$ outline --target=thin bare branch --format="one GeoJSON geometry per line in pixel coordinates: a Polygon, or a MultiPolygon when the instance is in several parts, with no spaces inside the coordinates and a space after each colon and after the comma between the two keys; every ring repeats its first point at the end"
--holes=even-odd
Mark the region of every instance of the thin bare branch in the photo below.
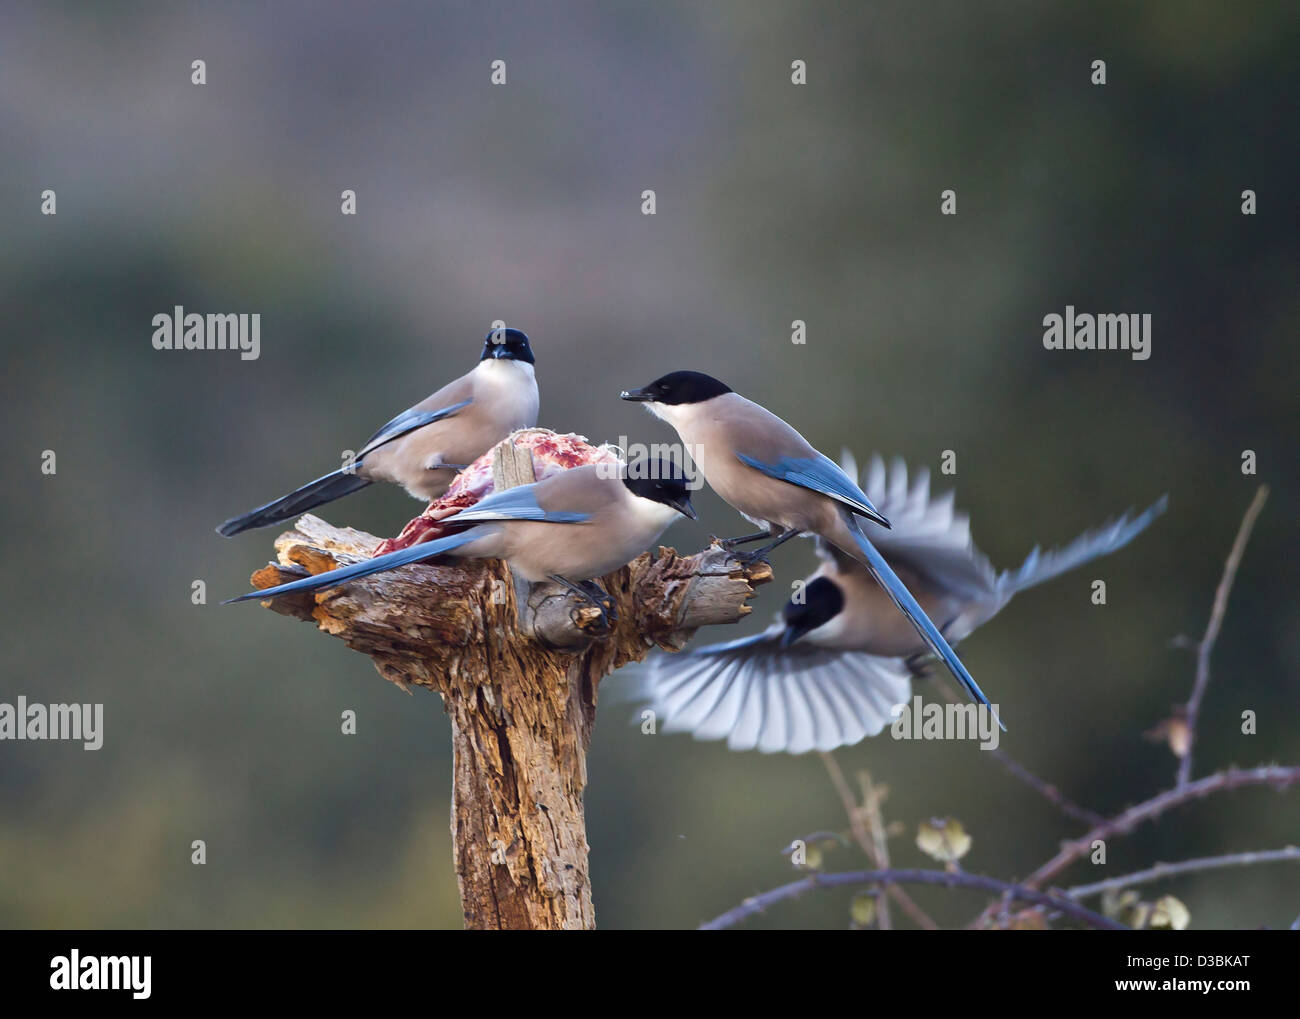
{"type": "Polygon", "coordinates": [[[1216,592],[1210,617],[1205,633],[1197,647],[1196,677],[1191,695],[1186,705],[1187,749],[1180,759],[1177,774],[1177,786],[1186,786],[1190,781],[1200,707],[1210,679],[1210,656],[1222,626],[1230,593],[1251,532],[1269,493],[1268,486],[1260,486],[1242,520],[1216,592]]]}
{"type": "MultiPolygon", "coordinates": [[[[871,844],[874,848],[873,858],[877,868],[887,870],[891,867],[886,830],[883,817],[882,806],[886,793],[886,788],[875,786],[867,772],[861,771],[858,776],[862,791],[861,800],[861,811],[865,816],[871,844]]],[[[880,906],[883,910],[881,921],[881,929],[889,929],[888,897],[895,891],[903,891],[898,885],[889,885],[885,896],[881,898],[880,906]]]]}
{"type": "MultiPolygon", "coordinates": [[[[863,822],[860,810],[844,774],[831,752],[818,752],[844,808],[854,840],[875,866],[881,866],[872,840],[863,822]]],[[[882,898],[877,907],[877,918],[880,929],[889,929],[891,921],[886,898],[882,898]]]]}
{"type": "MultiPolygon", "coordinates": [[[[1215,794],[1252,786],[1269,786],[1280,791],[1300,781],[1300,766],[1288,767],[1270,765],[1249,769],[1229,769],[1159,794],[1130,808],[1086,833],[1078,839],[1063,843],[1059,852],[1022,882],[1022,887],[1039,888],[1054,879],[1073,863],[1088,854],[1096,841],[1127,834],[1143,823],[1154,820],[1175,807],[1215,794]]],[[[970,926],[981,927],[990,919],[997,907],[993,903],[970,926]]]]}
{"type": "Polygon", "coordinates": [[[892,887],[896,883],[911,883],[977,890],[1048,908],[1094,928],[1114,930],[1127,930],[1125,925],[1087,909],[1068,898],[1052,893],[1043,892],[982,875],[968,873],[912,869],[908,870],[876,870],[813,875],[747,899],[739,905],[701,926],[700,930],[718,930],[728,928],[763,911],[775,903],[796,897],[813,889],[884,883],[892,887]]]}
{"type": "MultiPolygon", "coordinates": [[[[821,757],[846,812],[854,838],[876,867],[888,868],[887,848],[882,860],[874,838],[863,823],[860,810],[842,770],[832,754],[828,752],[821,752],[821,757]]],[[[887,887],[887,896],[892,897],[907,914],[923,929],[936,930],[938,926],[915,902],[904,889],[895,884],[887,887]]],[[[882,897],[878,905],[882,929],[888,929],[890,921],[886,898],[882,897]]]]}
{"type": "Polygon", "coordinates": [[[1100,893],[1108,890],[1125,888],[1191,873],[1233,867],[1284,861],[1300,861],[1300,848],[1291,846],[1282,849],[1239,853],[1191,859],[1173,863],[1158,863],[1152,868],[1090,884],[1076,886],[1065,890],[1064,894],[1076,899],[1100,893]]]}
{"type": "MultiPolygon", "coordinates": [[[[998,748],[983,751],[996,760],[1012,775],[1040,794],[1067,816],[1086,825],[1104,824],[1105,819],[1103,815],[1079,805],[1059,791],[1057,787],[1041,778],[1006,752],[998,748]]],[[[946,676],[934,675],[935,686],[947,701],[954,703],[964,703],[966,698],[959,694],[946,676]]]]}

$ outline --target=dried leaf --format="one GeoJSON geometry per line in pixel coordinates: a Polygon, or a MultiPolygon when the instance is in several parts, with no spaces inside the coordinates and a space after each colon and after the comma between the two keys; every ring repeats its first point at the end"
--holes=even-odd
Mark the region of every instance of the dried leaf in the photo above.
{"type": "Polygon", "coordinates": [[[1103,915],[1113,919],[1120,919],[1125,917],[1140,900],[1139,894],[1134,889],[1120,889],[1108,888],[1103,892],[1101,902],[1103,915]]]}
{"type": "Polygon", "coordinates": [[[1049,928],[1045,918],[1040,910],[1036,908],[1030,908],[1010,915],[1004,922],[1001,929],[1010,930],[1048,930],[1049,928]]]}
{"type": "Polygon", "coordinates": [[[1186,906],[1178,899],[1171,895],[1164,895],[1154,903],[1149,920],[1149,926],[1153,929],[1185,930],[1190,922],[1190,913],[1186,906]]]}
{"type": "Polygon", "coordinates": [[[916,841],[918,848],[933,859],[945,863],[955,862],[965,856],[972,846],[972,838],[966,832],[961,822],[954,818],[933,818],[920,824],[916,841]]]}
{"type": "Polygon", "coordinates": [[[822,869],[826,851],[848,844],[845,836],[835,832],[816,832],[795,841],[781,850],[781,854],[790,857],[791,864],[800,870],[818,870],[822,869]]]}
{"type": "Polygon", "coordinates": [[[824,857],[821,849],[815,844],[809,844],[803,854],[803,858],[802,863],[796,863],[796,866],[806,870],[820,870],[823,865],[824,857]]]}
{"type": "Polygon", "coordinates": [[[865,928],[870,926],[874,921],[876,910],[875,896],[870,893],[861,893],[854,896],[850,903],[850,914],[853,925],[857,928],[865,928]]]}
{"type": "Polygon", "coordinates": [[[1144,733],[1144,737],[1154,742],[1165,743],[1177,759],[1182,759],[1189,752],[1191,741],[1191,733],[1186,719],[1180,712],[1163,720],[1151,729],[1144,733]]]}

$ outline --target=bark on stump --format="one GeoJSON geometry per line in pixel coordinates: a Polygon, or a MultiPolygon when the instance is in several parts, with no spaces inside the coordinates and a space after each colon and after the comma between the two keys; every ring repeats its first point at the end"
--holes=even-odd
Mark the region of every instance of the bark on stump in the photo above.
{"type": "MultiPolygon", "coordinates": [[[[559,586],[518,584],[503,562],[483,560],[451,565],[418,564],[351,582],[341,588],[282,597],[262,604],[278,612],[311,622],[371,658],[380,674],[406,689],[420,685],[438,691],[451,721],[454,754],[451,823],[455,863],[467,929],[589,929],[594,927],[583,800],[586,766],[600,679],[626,663],[641,660],[654,645],[677,651],[699,626],[734,622],[748,614],[755,586],[773,577],[766,562],[742,563],[715,544],[691,557],[663,547],[653,559],[648,553],[601,582],[617,603],[618,620],[611,632],[602,632],[599,613],[559,586]]],[[[381,539],[307,514],[275,541],[278,560],[252,575],[259,589],[370,557],[381,539]]],[[[511,462],[512,447],[498,447],[498,488],[531,479],[531,463],[511,462]]]]}

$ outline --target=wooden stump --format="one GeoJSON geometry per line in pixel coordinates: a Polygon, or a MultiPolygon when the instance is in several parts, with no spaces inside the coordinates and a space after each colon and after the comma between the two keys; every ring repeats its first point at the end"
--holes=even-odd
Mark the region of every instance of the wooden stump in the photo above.
{"type": "MultiPolygon", "coordinates": [[[[679,650],[699,626],[734,622],[748,614],[755,586],[773,577],[766,562],[740,563],[716,544],[688,558],[666,548],[643,556],[601,581],[617,604],[618,622],[605,633],[598,612],[558,586],[517,583],[503,562],[481,560],[445,565],[417,564],[353,581],[340,588],[283,597],[262,603],[277,612],[310,621],[371,658],[381,675],[403,687],[424,686],[439,691],[452,724],[454,765],[451,830],[466,927],[474,929],[593,929],[583,794],[600,679],[626,663],[642,659],[653,646],[679,650]]],[[[253,585],[264,588],[368,558],[381,539],[306,515],[275,542],[279,560],[252,575],[253,585]]],[[[507,448],[497,447],[499,488],[531,479],[531,462],[523,464],[507,448]]]]}

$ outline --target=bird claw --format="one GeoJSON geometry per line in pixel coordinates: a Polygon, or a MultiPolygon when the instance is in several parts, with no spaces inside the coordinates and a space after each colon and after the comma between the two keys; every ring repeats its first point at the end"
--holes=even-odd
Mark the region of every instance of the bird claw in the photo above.
{"type": "Polygon", "coordinates": [[[920,680],[932,677],[931,661],[929,661],[927,653],[923,652],[910,656],[903,661],[912,678],[920,680]]]}
{"type": "Polygon", "coordinates": [[[584,602],[571,608],[570,617],[575,626],[580,630],[602,634],[607,634],[613,631],[619,619],[617,604],[614,598],[602,590],[593,586],[584,590],[587,596],[584,602]],[[593,618],[588,614],[591,609],[598,611],[600,616],[593,618]]]}
{"type": "Polygon", "coordinates": [[[570,608],[570,618],[575,628],[585,633],[601,635],[607,635],[613,631],[617,618],[616,612],[612,613],[603,606],[588,602],[570,608]],[[590,615],[593,609],[600,614],[594,616],[590,615]]]}

